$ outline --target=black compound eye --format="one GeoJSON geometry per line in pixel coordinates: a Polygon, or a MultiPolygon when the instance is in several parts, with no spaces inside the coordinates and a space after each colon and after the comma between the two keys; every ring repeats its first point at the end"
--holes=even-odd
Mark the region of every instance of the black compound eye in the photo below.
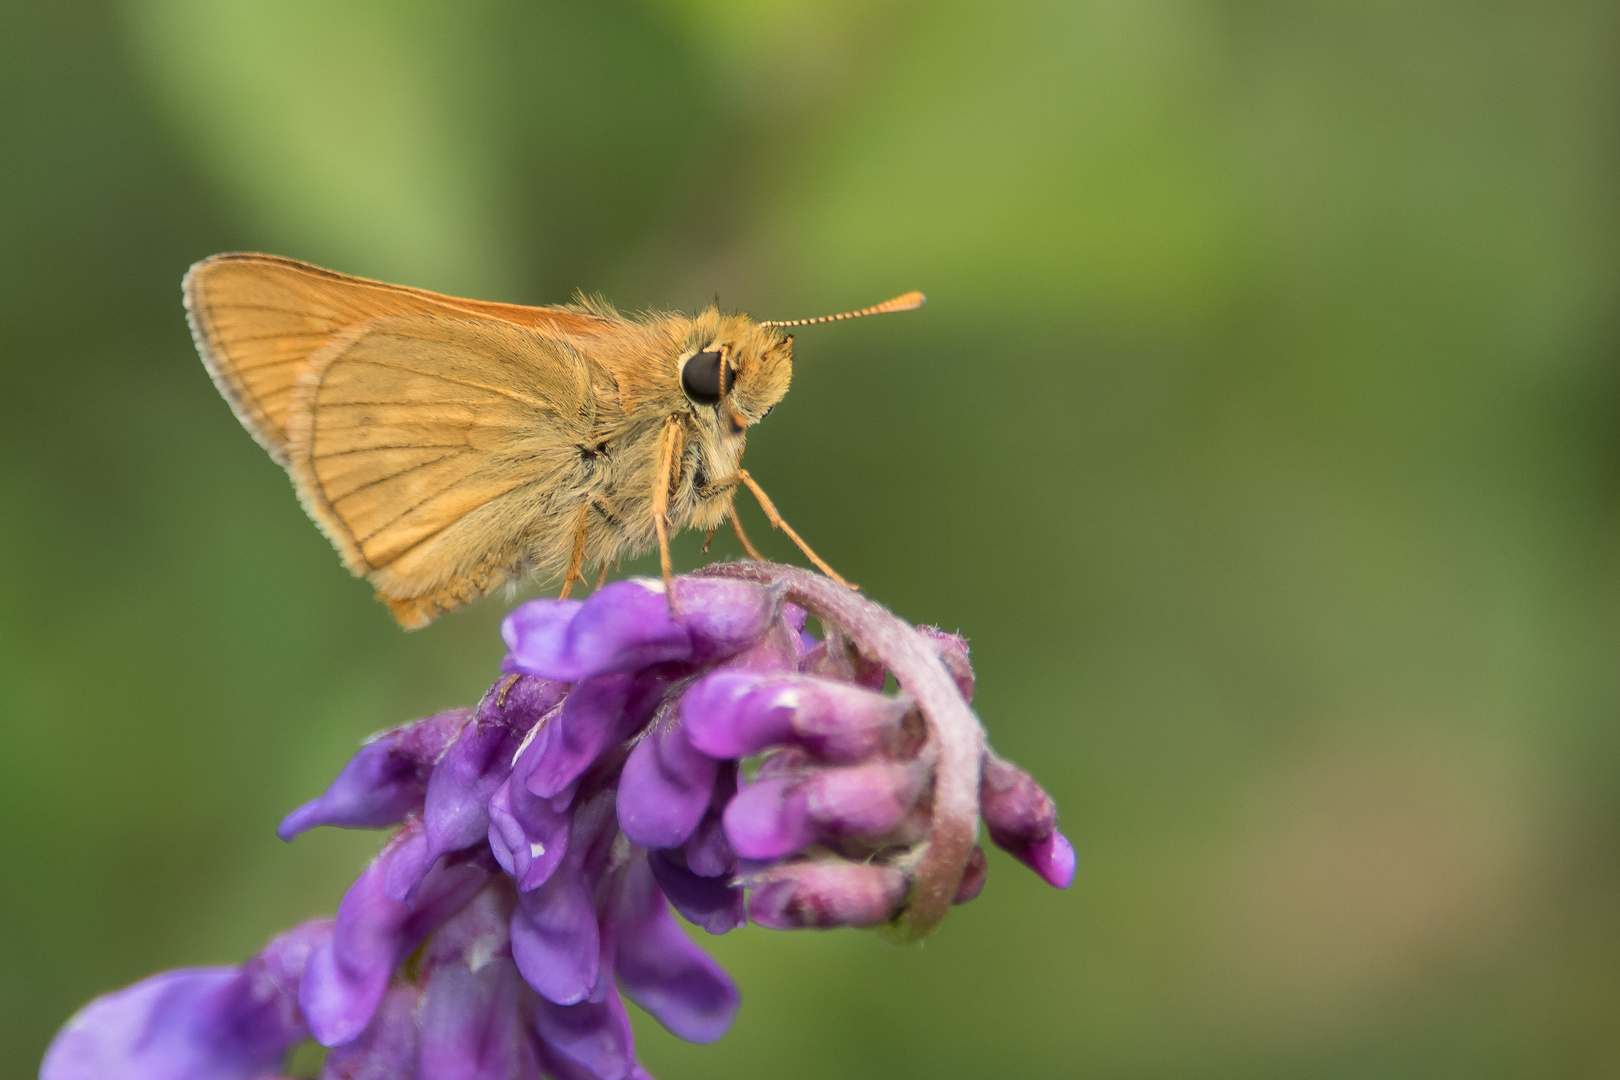
{"type": "Polygon", "coordinates": [[[704,351],[696,354],[686,361],[681,370],[681,385],[684,392],[692,402],[703,405],[716,405],[721,397],[721,375],[722,355],[717,351],[704,351]]]}

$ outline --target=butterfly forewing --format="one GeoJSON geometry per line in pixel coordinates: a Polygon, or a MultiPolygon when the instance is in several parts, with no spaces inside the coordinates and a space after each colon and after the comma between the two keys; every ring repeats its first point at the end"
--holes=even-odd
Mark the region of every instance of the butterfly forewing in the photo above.
{"type": "Polygon", "coordinates": [[[371,319],[404,315],[470,316],[578,335],[599,334],[607,325],[599,318],[571,311],[466,300],[339,274],[293,260],[258,254],[225,254],[197,263],[186,276],[184,290],[189,318],[198,349],[214,381],[244,424],[279,464],[288,464],[287,429],[292,396],[312,356],[340,334],[371,319]]]}
{"type": "Polygon", "coordinates": [[[580,445],[589,435],[596,415],[588,361],[560,338],[511,324],[420,315],[380,319],[349,330],[312,357],[288,405],[288,467],[311,514],[333,540],[353,572],[367,575],[404,621],[399,603],[416,604],[423,619],[495,588],[521,563],[549,563],[565,557],[582,493],[580,445]]]}

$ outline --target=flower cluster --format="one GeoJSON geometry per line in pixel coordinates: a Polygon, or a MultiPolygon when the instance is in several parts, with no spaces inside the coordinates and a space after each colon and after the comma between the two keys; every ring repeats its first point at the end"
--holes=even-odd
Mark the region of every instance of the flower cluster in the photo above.
{"type": "Polygon", "coordinates": [[[298,925],[241,967],[170,971],[91,1002],[62,1029],[46,1055],[41,1080],[256,1080],[282,1071],[290,1048],[311,1037],[328,1048],[323,1077],[629,1080],[647,1075],[637,1062],[622,993],[679,1037],[704,1044],[722,1036],[740,1002],[731,980],[679,927],[670,908],[714,935],[754,922],[770,928],[880,926],[901,939],[918,938],[983,887],[986,859],[975,841],[981,814],[990,838],[1058,888],[1070,883],[1075,861],[1049,798],[1025,773],[989,752],[969,706],[974,681],[961,637],[908,625],[860,596],[802,569],[742,563],[676,579],[669,595],[659,581],[619,581],[580,601],[534,600],[507,617],[504,673],[475,709],[452,710],[374,736],[321,795],[282,822],[284,840],[316,826],[398,829],[343,897],[335,917],[298,925]],[[807,611],[821,622],[821,640],[806,632],[807,611]]]}

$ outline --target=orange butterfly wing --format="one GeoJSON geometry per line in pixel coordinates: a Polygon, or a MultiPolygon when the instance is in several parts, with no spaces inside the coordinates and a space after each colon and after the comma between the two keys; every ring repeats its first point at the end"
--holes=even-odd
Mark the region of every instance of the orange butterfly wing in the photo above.
{"type": "Polygon", "coordinates": [[[557,569],[566,556],[588,475],[579,452],[597,417],[589,361],[560,338],[506,322],[409,315],[372,320],[346,333],[313,355],[288,400],[286,432],[287,466],[307,511],[337,547],[350,571],[367,577],[403,624],[416,627],[530,569],[557,569]]]}
{"type": "Polygon", "coordinates": [[[292,396],[313,355],[346,330],[380,317],[426,315],[493,320],[568,335],[595,335],[611,327],[605,319],[572,311],[470,300],[344,275],[286,258],[255,253],[219,254],[193,265],[183,283],[188,319],[199,352],[214,382],[244,426],[280,465],[288,464],[287,429],[292,396]]]}

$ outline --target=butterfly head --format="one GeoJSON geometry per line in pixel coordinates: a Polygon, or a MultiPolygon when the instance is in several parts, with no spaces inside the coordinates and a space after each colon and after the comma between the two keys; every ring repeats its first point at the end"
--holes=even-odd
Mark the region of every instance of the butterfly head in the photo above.
{"type": "Polygon", "coordinates": [[[740,315],[722,315],[712,308],[694,320],[678,362],[680,386],[695,415],[713,414],[721,430],[735,436],[762,420],[788,391],[792,365],[792,337],[740,315]]]}

